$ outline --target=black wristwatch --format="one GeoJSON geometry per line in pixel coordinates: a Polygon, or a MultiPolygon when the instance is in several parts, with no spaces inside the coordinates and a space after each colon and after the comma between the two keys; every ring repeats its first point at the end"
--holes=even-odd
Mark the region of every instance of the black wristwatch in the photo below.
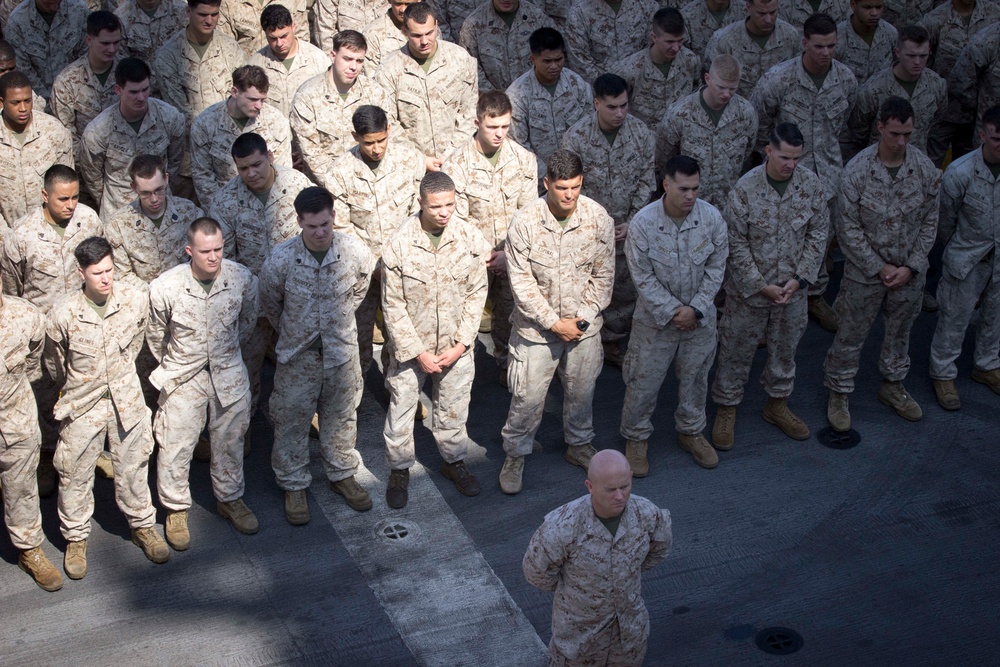
{"type": "Polygon", "coordinates": [[[696,319],[699,320],[703,318],[704,316],[702,312],[696,308],[695,309],[692,305],[691,307],[694,312],[696,319]]]}
{"type": "Polygon", "coordinates": [[[804,289],[810,286],[812,284],[797,274],[792,277],[800,284],[800,289],[804,289]]]}

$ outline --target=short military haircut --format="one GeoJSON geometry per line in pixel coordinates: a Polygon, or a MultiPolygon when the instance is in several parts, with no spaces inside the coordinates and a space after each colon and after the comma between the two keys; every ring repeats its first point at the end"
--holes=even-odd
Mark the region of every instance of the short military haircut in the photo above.
{"type": "Polygon", "coordinates": [[[814,35],[823,36],[837,33],[837,24],[828,14],[822,13],[816,13],[807,18],[803,26],[803,37],[807,40],[814,35]]]}
{"type": "Polygon", "coordinates": [[[123,88],[127,83],[141,83],[151,78],[151,70],[147,63],[140,59],[132,57],[128,57],[121,60],[115,68],[115,82],[118,86],[123,88]]]}
{"type": "Polygon", "coordinates": [[[54,185],[61,183],[80,183],[80,177],[77,171],[72,168],[62,164],[54,164],[45,171],[43,185],[45,191],[51,193],[54,185]]]}
{"type": "Polygon", "coordinates": [[[741,75],[741,66],[738,60],[730,54],[719,54],[713,60],[709,71],[715,74],[718,78],[725,82],[739,82],[741,75]]]}
{"type": "Polygon", "coordinates": [[[24,73],[14,70],[0,76],[0,98],[7,98],[7,94],[11,89],[32,88],[31,81],[24,73]]]}
{"type": "Polygon", "coordinates": [[[356,110],[352,116],[352,122],[355,132],[360,136],[384,132],[388,130],[388,120],[387,115],[384,110],[377,106],[373,105],[362,105],[356,110]]]}
{"type": "Polygon", "coordinates": [[[262,29],[265,33],[292,26],[293,21],[290,11],[284,6],[280,4],[271,4],[264,8],[260,16],[260,24],[262,29]]]}
{"type": "Polygon", "coordinates": [[[700,174],[700,167],[696,159],[686,155],[675,155],[667,161],[664,171],[666,176],[673,178],[678,174],[685,176],[694,176],[700,174]]]}
{"type": "Polygon", "coordinates": [[[557,150],[546,163],[546,178],[551,182],[573,179],[583,174],[583,164],[579,155],[574,152],[566,150],[557,150]]]}
{"type": "Polygon", "coordinates": [[[86,23],[86,34],[92,37],[97,37],[103,31],[113,32],[122,30],[122,25],[118,17],[110,11],[99,10],[90,13],[87,18],[86,23]]]}
{"type": "Polygon", "coordinates": [[[442,192],[454,192],[456,188],[454,181],[449,175],[442,171],[426,173],[421,181],[419,189],[419,196],[421,200],[425,199],[429,195],[442,192]]]}
{"type": "Polygon", "coordinates": [[[512,113],[512,106],[509,98],[505,92],[497,90],[492,90],[481,93],[478,99],[476,112],[477,118],[481,119],[489,117],[497,117],[512,113]]]}
{"type": "Polygon", "coordinates": [[[362,33],[354,30],[343,30],[335,34],[333,41],[333,51],[336,52],[345,47],[353,51],[367,52],[368,47],[367,42],[362,33]]]}
{"type": "Polygon", "coordinates": [[[890,96],[881,103],[879,110],[879,122],[884,125],[891,119],[895,119],[901,123],[905,123],[909,120],[914,118],[914,110],[909,101],[897,96],[890,96]]]}
{"type": "Polygon", "coordinates": [[[113,257],[112,245],[103,237],[99,236],[90,236],[79,243],[74,251],[74,255],[80,268],[84,269],[97,264],[107,257],[113,257]]]}
{"type": "Polygon", "coordinates": [[[222,0],[187,0],[188,7],[192,10],[196,9],[198,5],[206,5],[216,7],[221,6],[222,0]]]}
{"type": "Polygon", "coordinates": [[[297,216],[301,218],[304,214],[317,214],[326,211],[333,211],[334,202],[332,194],[325,188],[317,186],[312,186],[303,189],[295,198],[294,202],[294,206],[297,216]]]}
{"type": "Polygon", "coordinates": [[[543,51],[560,51],[565,53],[566,49],[565,41],[562,35],[558,30],[548,27],[542,27],[531,33],[528,40],[530,52],[536,56],[540,55],[543,51]]]}
{"type": "Polygon", "coordinates": [[[685,24],[684,19],[680,11],[671,7],[660,8],[653,16],[652,21],[653,28],[663,33],[675,36],[682,36],[685,32],[685,24]]]}
{"type": "Polygon", "coordinates": [[[164,158],[158,155],[148,154],[139,154],[134,157],[129,166],[129,175],[131,182],[135,182],[136,178],[148,179],[154,177],[157,172],[166,175],[167,173],[164,158]]]}
{"type": "Polygon", "coordinates": [[[922,45],[930,42],[930,37],[929,33],[923,26],[912,24],[904,27],[899,31],[896,46],[902,49],[904,42],[911,42],[917,45],[922,45]]]}
{"type": "Polygon", "coordinates": [[[1000,105],[994,105],[986,110],[983,115],[981,123],[981,126],[985,129],[987,125],[992,126],[995,131],[1000,129],[1000,105]]]}
{"type": "Polygon", "coordinates": [[[0,39],[0,61],[5,61],[16,60],[16,53],[13,47],[5,40],[0,39]]]}
{"type": "Polygon", "coordinates": [[[597,77],[593,85],[594,97],[598,99],[617,97],[628,92],[628,84],[626,80],[617,74],[606,73],[597,77]]]}
{"type": "Polygon", "coordinates": [[[211,236],[222,233],[222,229],[220,224],[215,218],[204,216],[196,219],[190,224],[186,234],[188,245],[193,244],[196,233],[200,233],[206,236],[211,236]]]}
{"type": "Polygon", "coordinates": [[[257,89],[260,93],[266,95],[269,89],[269,81],[266,73],[261,67],[254,65],[243,65],[232,72],[232,85],[240,92],[246,92],[252,87],[257,89]]]}
{"type": "Polygon", "coordinates": [[[231,150],[231,154],[234,159],[241,159],[246,158],[256,152],[266,155],[268,151],[266,140],[260,135],[256,133],[251,132],[242,134],[234,140],[231,150]]]}
{"type": "Polygon", "coordinates": [[[799,128],[795,123],[788,122],[784,122],[775,125],[771,132],[769,140],[770,145],[776,149],[780,149],[782,143],[792,147],[799,147],[804,146],[805,140],[799,128]]]}
{"type": "Polygon", "coordinates": [[[403,24],[405,28],[409,22],[419,25],[425,24],[428,20],[432,19],[437,20],[435,15],[429,4],[425,2],[418,2],[407,6],[404,12],[403,24]]]}

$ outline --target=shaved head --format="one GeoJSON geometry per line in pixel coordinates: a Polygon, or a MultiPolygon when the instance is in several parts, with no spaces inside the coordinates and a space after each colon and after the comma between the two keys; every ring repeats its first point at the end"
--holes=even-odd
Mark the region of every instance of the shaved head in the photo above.
{"type": "Polygon", "coordinates": [[[605,449],[594,454],[588,469],[588,478],[585,483],[590,495],[595,514],[601,518],[611,518],[621,515],[627,504],[631,491],[632,471],[624,455],[617,450],[605,449]]]}

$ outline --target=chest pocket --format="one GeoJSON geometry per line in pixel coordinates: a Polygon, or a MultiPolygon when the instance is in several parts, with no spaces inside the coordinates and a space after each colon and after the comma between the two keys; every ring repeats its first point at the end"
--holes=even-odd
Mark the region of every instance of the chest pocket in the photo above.
{"type": "Polygon", "coordinates": [[[691,251],[690,257],[693,264],[698,265],[703,265],[712,253],[714,249],[714,244],[711,238],[706,235],[700,239],[694,239],[694,247],[691,251]]]}

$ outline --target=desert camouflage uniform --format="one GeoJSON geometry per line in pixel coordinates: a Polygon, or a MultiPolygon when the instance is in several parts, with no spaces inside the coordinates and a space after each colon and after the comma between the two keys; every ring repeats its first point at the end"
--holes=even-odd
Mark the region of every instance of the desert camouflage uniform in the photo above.
{"type": "MultiPolygon", "coordinates": [[[[262,266],[275,247],[298,235],[299,229],[293,201],[300,191],[313,184],[298,171],[275,165],[275,180],[265,204],[236,175],[213,198],[209,214],[233,231],[232,258],[259,276],[262,266]]],[[[260,394],[260,373],[267,351],[274,346],[276,333],[267,320],[261,317],[248,343],[243,346],[243,356],[250,378],[252,398],[251,415],[255,414],[260,394]]]]}
{"type": "MultiPolygon", "coordinates": [[[[424,156],[407,141],[391,140],[377,170],[373,171],[361,157],[357,146],[337,158],[325,178],[334,197],[334,229],[362,241],[377,259],[381,257],[384,244],[389,240],[402,220],[418,210],[418,189],[425,170],[424,156]]],[[[362,303],[356,307],[356,315],[361,368],[366,372],[372,361],[373,330],[380,299],[380,286],[377,277],[372,282],[362,303]]]]}
{"type": "Polygon", "coordinates": [[[4,295],[0,300],[0,353],[4,361],[0,365],[0,484],[2,488],[5,524],[13,546],[21,550],[32,549],[41,545],[44,539],[43,535],[36,475],[41,441],[36,404],[29,382],[41,378],[40,360],[45,340],[45,319],[38,309],[22,299],[4,295]]]}
{"type": "Polygon", "coordinates": [[[708,71],[714,58],[721,54],[733,55],[741,64],[740,82],[737,93],[748,100],[761,77],[774,66],[796,56],[801,50],[801,31],[783,20],[777,18],[773,31],[763,48],[758,45],[746,28],[745,21],[732,24],[721,29],[713,35],[705,49],[703,57],[703,69],[708,71]]]}
{"type": "Polygon", "coordinates": [[[960,355],[967,327],[979,301],[979,322],[976,330],[974,360],[975,369],[991,372],[1000,366],[1000,264],[997,251],[1000,240],[1000,179],[995,178],[979,149],[951,163],[945,173],[942,184],[940,220],[938,237],[946,242],[943,258],[943,270],[937,289],[941,307],[930,351],[930,376],[939,380],[953,380],[958,375],[955,361],[960,355]]]}
{"type": "MultiPolygon", "coordinates": [[[[188,229],[191,222],[204,215],[204,211],[188,200],[168,194],[163,214],[159,227],[142,211],[139,201],[135,200],[120,209],[104,223],[105,235],[114,250],[115,281],[138,280],[148,283],[175,266],[189,262],[185,249],[188,229]]],[[[224,236],[231,234],[231,230],[224,229],[224,236]]]]}
{"type": "Polygon", "coordinates": [[[432,7],[442,29],[456,38],[459,36],[465,20],[485,0],[427,0],[432,7]]]}
{"type": "Polygon", "coordinates": [[[366,38],[367,48],[365,56],[365,70],[370,76],[374,76],[385,58],[405,45],[407,41],[400,28],[397,27],[390,16],[391,10],[387,9],[384,13],[360,30],[366,38]]]}
{"type": "Polygon", "coordinates": [[[610,71],[619,75],[627,81],[630,93],[630,112],[647,124],[654,127],[663,117],[664,111],[672,104],[697,89],[701,78],[701,62],[696,54],[683,46],[672,62],[666,78],[650,58],[648,48],[630,55],[620,62],[611,65],[610,71]]]}
{"type": "Polygon", "coordinates": [[[333,39],[337,32],[350,29],[360,32],[370,23],[375,20],[386,11],[386,0],[315,0],[312,11],[315,17],[315,26],[316,42],[318,46],[325,54],[333,50],[333,39]]]}
{"type": "Polygon", "coordinates": [[[23,2],[23,0],[0,0],[0,33],[6,33],[6,26],[11,12],[15,7],[23,2]]]}
{"type": "Polygon", "coordinates": [[[83,182],[100,205],[101,215],[106,218],[133,199],[128,169],[135,155],[152,154],[164,157],[170,177],[178,178],[184,155],[187,133],[184,115],[160,100],[149,98],[148,108],[137,133],[124,118],[117,104],[105,109],[87,126],[81,138],[80,171],[83,182]]]}
{"type": "Polygon", "coordinates": [[[958,14],[950,2],[941,3],[923,17],[919,23],[929,31],[931,43],[931,57],[927,65],[942,77],[948,79],[952,68],[956,63],[962,50],[977,33],[1000,19],[1000,4],[987,0],[976,0],[971,16],[964,18],[958,14]]]}
{"type": "Polygon", "coordinates": [[[212,105],[229,97],[233,71],[244,64],[247,55],[232,38],[217,31],[208,45],[204,57],[200,57],[186,37],[186,30],[179,30],[157,51],[151,67],[158,81],[162,99],[181,111],[189,124],[203,111],[212,105]]]}
{"type": "Polygon", "coordinates": [[[844,152],[848,160],[867,146],[878,141],[879,137],[876,125],[881,104],[892,95],[909,100],[914,110],[914,127],[908,146],[916,148],[926,153],[929,133],[935,122],[943,117],[948,107],[947,83],[931,69],[924,69],[917,81],[911,97],[899,82],[889,66],[873,76],[859,89],[856,103],[850,117],[848,127],[851,142],[844,152]]]}
{"type": "Polygon", "coordinates": [[[678,378],[678,406],[674,414],[676,430],[684,434],[698,434],[704,429],[709,370],[715,357],[717,336],[717,312],[713,300],[722,284],[728,248],[726,224],[717,208],[699,199],[682,224],[678,225],[666,214],[662,199],[645,206],[633,219],[625,245],[627,260],[638,294],[630,343],[625,358],[622,373],[626,388],[620,432],[628,440],[647,440],[654,430],[651,420],[662,384],[672,363],[676,362],[675,372],[678,378]],[[676,310],[685,305],[703,313],[695,331],[679,331],[671,322],[676,310]]]}
{"type": "Polygon", "coordinates": [[[604,361],[599,332],[603,324],[602,312],[610,303],[614,281],[614,257],[613,220],[596,201],[581,194],[575,211],[563,227],[551,213],[545,197],[538,198],[517,212],[511,222],[505,248],[508,264],[508,274],[515,302],[509,352],[508,385],[513,396],[506,423],[502,431],[504,451],[510,456],[524,456],[531,453],[535,433],[541,421],[546,395],[554,374],[558,373],[564,389],[563,426],[565,442],[572,447],[590,444],[594,438],[592,409],[595,384],[604,361]],[[590,324],[580,340],[568,343],[549,330],[561,319],[581,317],[590,324]]]}
{"type": "Polygon", "coordinates": [[[308,42],[310,38],[306,0],[222,0],[217,30],[235,40],[248,57],[266,45],[266,39],[260,24],[260,16],[264,8],[272,4],[280,4],[288,9],[296,26],[296,38],[308,42]]]}
{"type": "Polygon", "coordinates": [[[424,232],[418,214],[406,219],[385,246],[383,255],[382,302],[391,355],[385,375],[385,385],[391,395],[384,428],[387,462],[392,469],[409,469],[415,461],[413,425],[421,388],[427,376],[416,358],[423,353],[441,354],[456,345],[463,344],[466,350],[453,365],[431,376],[433,384],[433,412],[431,430],[440,453],[446,464],[464,460],[468,449],[467,418],[475,367],[473,350],[488,289],[486,263],[491,247],[475,227],[456,216],[452,217],[435,247],[424,232]]]}
{"type": "Polygon", "coordinates": [[[270,403],[275,429],[271,463],[280,488],[289,492],[309,488],[312,479],[309,469],[309,429],[313,413],[319,413],[320,451],[326,473],[331,482],[354,476],[362,460],[355,449],[357,430],[357,410],[361,399],[363,383],[357,349],[354,312],[367,290],[375,259],[363,243],[336,232],[331,247],[322,262],[318,262],[298,235],[275,248],[261,271],[260,296],[261,308],[278,334],[276,349],[277,365],[270,403]]]}
{"type": "Polygon", "coordinates": [[[831,199],[836,195],[843,165],[839,140],[855,102],[858,88],[854,75],[846,65],[834,60],[819,91],[802,64],[802,56],[797,56],[770,69],[760,81],[751,98],[758,114],[759,124],[757,146],[762,153],[773,127],[782,122],[796,123],[806,140],[800,164],[807,167],[821,178],[831,199]]]}
{"type": "MultiPolygon", "coordinates": [[[[580,155],[584,168],[584,176],[582,192],[602,205],[617,225],[628,223],[636,213],[648,203],[656,190],[654,159],[655,140],[652,131],[639,119],[629,115],[618,131],[613,144],[609,145],[598,123],[596,111],[571,127],[562,138],[561,147],[580,155]]],[[[616,243],[614,286],[611,301],[603,313],[604,321],[601,331],[602,340],[606,342],[620,341],[626,338],[630,330],[636,295],[624,254],[624,242],[616,243]]]]}
{"type": "Polygon", "coordinates": [[[361,105],[372,105],[380,107],[388,113],[391,109],[391,102],[384,90],[369,77],[360,74],[350,89],[346,99],[341,99],[332,80],[332,74],[328,71],[306,81],[296,93],[291,104],[289,120],[294,138],[301,152],[302,159],[310,175],[316,183],[329,189],[330,185],[326,177],[335,158],[351,148],[356,143],[352,137],[352,115],[361,105]]]}
{"type": "Polygon", "coordinates": [[[899,30],[908,25],[917,23],[938,4],[938,0],[885,0],[882,19],[890,23],[899,30]]]}
{"type": "Polygon", "coordinates": [[[150,285],[150,315],[146,333],[149,348],[160,363],[150,376],[151,383],[161,392],[154,424],[154,433],[158,442],[157,485],[160,502],[167,510],[178,511],[190,509],[189,471],[194,449],[208,418],[208,431],[212,449],[211,474],[214,495],[219,502],[231,502],[242,497],[245,489],[243,471],[244,435],[249,425],[251,400],[248,375],[240,353],[241,344],[248,341],[258,319],[257,279],[246,267],[224,259],[208,293],[194,276],[190,265],[178,265],[155,280],[150,285]]]}
{"type": "Polygon", "coordinates": [[[680,9],[684,20],[686,32],[684,45],[696,54],[703,54],[710,39],[715,32],[731,24],[744,21],[747,15],[746,8],[746,3],[739,0],[730,0],[728,8],[720,21],[710,12],[706,0],[691,0],[680,9]]]}
{"type": "Polygon", "coordinates": [[[40,14],[34,2],[23,2],[12,10],[3,34],[5,38],[15,50],[17,69],[30,79],[33,90],[46,99],[50,96],[53,82],[57,74],[77,58],[85,54],[86,21],[89,11],[86,3],[81,0],[62,0],[50,25],[40,14]]]}
{"type": "Polygon", "coordinates": [[[386,111],[389,117],[399,122],[405,136],[425,154],[443,158],[474,133],[477,101],[477,63],[459,46],[439,40],[436,51],[426,73],[405,47],[384,59],[383,64],[376,74],[376,80],[395,103],[386,111]]]}
{"type": "Polygon", "coordinates": [[[528,582],[544,591],[554,591],[551,640],[549,646],[551,665],[642,665],[649,633],[649,615],[641,595],[641,573],[664,561],[672,546],[672,525],[670,512],[633,493],[629,499],[615,534],[611,534],[594,512],[591,496],[587,495],[551,511],[532,537],[522,562],[523,573],[528,582]]]}
{"type": "MultiPolygon", "coordinates": [[[[153,62],[157,50],[175,34],[185,29],[188,21],[186,13],[187,3],[182,0],[161,0],[152,17],[139,7],[136,0],[124,0],[115,11],[123,26],[123,50],[129,56],[138,58],[149,64],[153,62]]],[[[154,72],[154,77],[158,76],[159,72],[154,72]]]]}
{"type": "Polygon", "coordinates": [[[608,71],[616,63],[646,46],[648,42],[652,17],[659,8],[656,0],[623,0],[616,13],[606,0],[574,0],[569,9],[564,34],[567,46],[569,63],[573,70],[591,83],[599,76],[608,71]]]}
{"type": "Polygon", "coordinates": [[[910,366],[908,348],[911,326],[920,312],[928,262],[927,256],[935,240],[939,213],[939,190],[941,174],[920,150],[908,150],[894,180],[879,160],[877,143],[860,152],[845,168],[840,199],[840,214],[835,223],[840,246],[846,258],[840,290],[834,306],[840,325],[824,364],[826,388],[839,393],[852,393],[862,347],[876,317],[881,313],[885,331],[878,364],[879,371],[886,381],[903,381],[910,366]],[[880,281],[878,273],[886,263],[909,267],[916,272],[911,281],[902,287],[888,290],[880,281]]]}
{"type": "Polygon", "coordinates": [[[822,0],[816,9],[809,0],[779,0],[779,17],[798,29],[800,33],[805,21],[815,13],[825,13],[838,23],[847,19],[850,13],[849,0],[822,0]]]}
{"type": "Polygon", "coordinates": [[[510,138],[537,156],[540,179],[545,173],[546,161],[558,148],[562,137],[573,124],[586,116],[593,107],[593,93],[589,84],[580,76],[567,68],[563,68],[554,93],[550,93],[538,80],[533,69],[529,70],[515,80],[507,90],[512,106],[510,138]]]}
{"type": "Polygon", "coordinates": [[[94,505],[93,488],[95,465],[107,439],[113,464],[116,502],[132,529],[152,527],[156,520],[148,482],[148,463],[154,445],[150,422],[151,414],[144,401],[135,366],[135,359],[143,343],[149,307],[148,295],[144,287],[116,284],[106,303],[106,312],[103,321],[86,300],[82,290],[63,299],[49,314],[45,352],[46,369],[57,384],[62,383],[62,392],[55,408],[55,417],[61,421],[59,442],[53,462],[59,477],[58,511],[63,537],[70,541],[84,540],[89,536],[94,505]]]}
{"type": "Polygon", "coordinates": [[[13,225],[17,220],[40,205],[45,172],[54,164],[63,164],[70,167],[74,167],[73,144],[71,134],[54,118],[35,108],[32,113],[30,122],[23,134],[23,144],[4,123],[0,121],[0,214],[13,225]]]}
{"type": "Polygon", "coordinates": [[[80,139],[87,125],[104,109],[119,101],[115,91],[114,69],[123,56],[119,55],[111,65],[106,81],[102,84],[90,65],[86,55],[70,64],[57,75],[53,84],[49,102],[52,113],[71,133],[73,142],[75,160],[80,161],[80,139]]]}
{"type": "Polygon", "coordinates": [[[895,47],[898,35],[897,29],[883,19],[879,21],[870,44],[855,32],[850,18],[837,25],[837,36],[836,59],[849,67],[856,77],[859,86],[863,85],[868,79],[883,69],[893,64],[893,48],[895,47]]]}
{"type": "MultiPolygon", "coordinates": [[[[1000,22],[978,33],[963,50],[962,55],[953,67],[948,83],[948,89],[957,106],[959,117],[965,122],[971,123],[975,120],[976,129],[981,129],[981,119],[986,110],[1000,103],[1000,22]]],[[[977,134],[974,143],[979,143],[977,134]]]]}
{"type": "Polygon", "coordinates": [[[701,90],[678,101],[668,108],[657,128],[656,160],[657,174],[663,176],[666,162],[677,154],[691,156],[698,161],[700,168],[700,186],[698,196],[714,206],[723,206],[730,189],[739,177],[742,164],[753,150],[758,124],[757,113],[751,103],[739,95],[733,96],[724,108],[717,125],[703,108],[701,90]]]}
{"type": "Polygon", "coordinates": [[[227,107],[228,99],[212,105],[197,116],[190,129],[191,166],[192,176],[198,200],[203,203],[210,202],[216,193],[230,180],[238,175],[237,170],[231,151],[234,140],[242,134],[254,132],[264,138],[277,166],[292,167],[291,146],[291,133],[288,120],[277,110],[268,104],[263,105],[258,116],[247,120],[242,129],[229,114],[227,107]]]}
{"type": "Polygon", "coordinates": [[[508,27],[504,19],[498,15],[491,0],[480,4],[465,20],[458,42],[478,63],[479,90],[506,90],[514,80],[526,70],[531,68],[528,38],[533,31],[542,27],[554,27],[553,21],[531,2],[521,2],[515,14],[512,25],[508,27]]]}
{"type": "MultiPolygon", "coordinates": [[[[442,170],[451,176],[456,186],[456,214],[476,227],[483,235],[491,249],[500,252],[504,250],[509,224],[516,211],[537,199],[538,194],[537,161],[534,155],[509,138],[501,145],[495,166],[478,150],[475,136],[445,159],[442,170]]],[[[494,356],[503,373],[508,368],[508,346],[511,328],[510,319],[514,306],[508,275],[505,268],[502,273],[488,272],[489,288],[488,297],[492,305],[491,337],[494,345],[494,356]]]]}
{"type": "Polygon", "coordinates": [[[301,85],[316,76],[324,74],[330,65],[329,55],[308,42],[300,39],[290,67],[286,69],[284,62],[276,58],[269,46],[265,46],[247,59],[247,64],[261,67],[267,74],[269,85],[266,102],[278,110],[285,119],[289,116],[294,95],[301,85]]]}
{"type": "Polygon", "coordinates": [[[760,381],[769,397],[786,398],[792,394],[796,369],[795,352],[808,323],[805,281],[787,304],[777,305],[758,293],[769,285],[783,285],[796,276],[807,282],[815,281],[826,251],[829,222],[829,211],[823,187],[817,176],[804,167],[796,168],[782,196],[767,182],[766,163],[750,171],[738,181],[729,194],[725,214],[728,225],[729,251],[725,309],[719,323],[719,348],[718,367],[712,389],[715,404],[733,406],[741,402],[759,341],[766,337],[768,356],[760,381]]]}

